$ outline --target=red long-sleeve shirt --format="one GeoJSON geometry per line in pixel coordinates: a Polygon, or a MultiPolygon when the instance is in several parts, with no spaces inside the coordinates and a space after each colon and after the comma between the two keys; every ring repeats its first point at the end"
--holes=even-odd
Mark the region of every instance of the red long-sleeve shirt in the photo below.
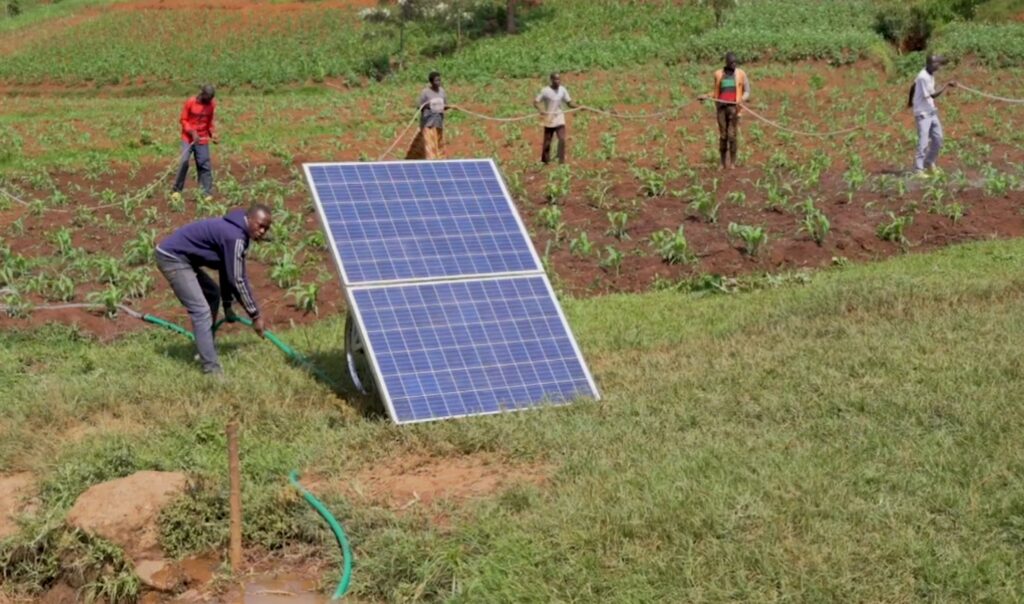
{"type": "Polygon", "coordinates": [[[191,97],[186,102],[181,114],[180,121],[182,129],[182,140],[187,143],[192,142],[189,131],[195,131],[199,136],[198,144],[207,144],[214,135],[214,114],[216,106],[215,100],[211,100],[208,104],[203,104],[195,97],[191,97]]]}

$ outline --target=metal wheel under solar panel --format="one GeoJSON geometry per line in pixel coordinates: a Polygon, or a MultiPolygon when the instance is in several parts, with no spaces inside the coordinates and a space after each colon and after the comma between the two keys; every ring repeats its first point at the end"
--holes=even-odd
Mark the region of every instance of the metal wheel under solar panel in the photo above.
{"type": "Polygon", "coordinates": [[[351,381],[357,390],[364,395],[377,396],[377,386],[368,355],[352,313],[349,313],[346,318],[345,331],[345,355],[351,381]]]}
{"type": "Polygon", "coordinates": [[[304,169],[341,278],[350,313],[345,327],[346,359],[353,382],[360,391],[379,397],[393,420],[400,424],[495,413],[568,403],[579,398],[599,398],[599,393],[521,219],[492,160],[451,160],[447,161],[363,162],[304,164],[304,169]]]}

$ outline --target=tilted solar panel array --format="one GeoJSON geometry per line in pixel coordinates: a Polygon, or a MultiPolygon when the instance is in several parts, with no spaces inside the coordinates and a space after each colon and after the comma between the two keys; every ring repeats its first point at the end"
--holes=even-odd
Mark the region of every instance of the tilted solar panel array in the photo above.
{"type": "Polygon", "coordinates": [[[491,161],[456,161],[452,162],[407,162],[310,165],[307,170],[339,261],[345,285],[385,281],[471,276],[540,270],[541,266],[491,161]]]}
{"type": "Polygon", "coordinates": [[[456,160],[452,161],[313,164],[304,167],[346,289],[350,307],[367,350],[385,404],[395,422],[405,423],[498,412],[566,402],[581,396],[598,397],[598,392],[527,234],[492,160],[456,160]]]}

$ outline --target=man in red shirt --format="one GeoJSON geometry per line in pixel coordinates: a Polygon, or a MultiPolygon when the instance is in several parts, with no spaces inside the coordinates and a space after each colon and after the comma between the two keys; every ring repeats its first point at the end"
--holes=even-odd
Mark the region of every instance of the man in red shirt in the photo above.
{"type": "Polygon", "coordinates": [[[207,84],[202,86],[199,94],[187,100],[180,117],[182,145],[181,162],[171,197],[180,202],[189,168],[189,158],[194,155],[200,185],[205,196],[209,198],[212,193],[213,184],[212,165],[209,147],[210,142],[218,143],[214,133],[215,91],[212,85],[207,84]]]}

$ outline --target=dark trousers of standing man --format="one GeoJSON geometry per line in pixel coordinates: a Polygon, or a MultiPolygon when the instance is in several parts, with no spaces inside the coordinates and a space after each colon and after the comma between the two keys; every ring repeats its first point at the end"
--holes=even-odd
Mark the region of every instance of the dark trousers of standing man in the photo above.
{"type": "Polygon", "coordinates": [[[183,191],[189,168],[189,160],[194,155],[200,185],[205,195],[211,195],[213,186],[212,163],[208,144],[199,144],[191,145],[182,141],[180,160],[181,160],[173,190],[179,192],[183,191]]]}
{"type": "Polygon", "coordinates": [[[728,152],[732,165],[736,163],[738,151],[738,129],[739,119],[738,106],[734,104],[719,104],[717,107],[717,120],[719,129],[720,145],[719,149],[723,162],[728,152]]]}
{"type": "Polygon", "coordinates": [[[550,160],[550,150],[553,136],[557,135],[558,140],[557,151],[557,156],[559,163],[565,163],[566,129],[563,124],[562,126],[544,128],[544,134],[541,159],[542,163],[547,164],[550,160]]]}

